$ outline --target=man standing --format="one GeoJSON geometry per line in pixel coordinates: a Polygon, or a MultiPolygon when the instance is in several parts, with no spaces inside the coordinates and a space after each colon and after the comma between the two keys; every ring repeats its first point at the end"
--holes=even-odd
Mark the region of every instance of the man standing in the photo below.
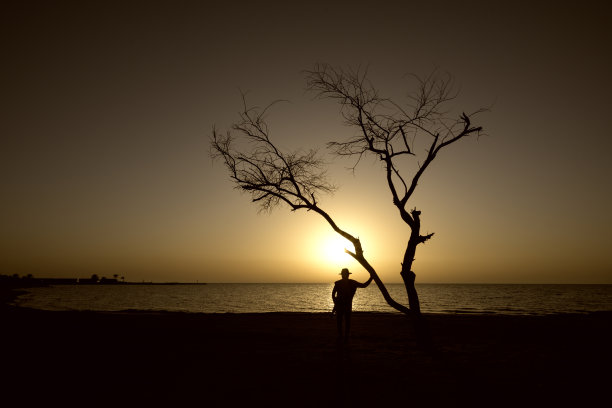
{"type": "Polygon", "coordinates": [[[332,298],[334,302],[334,310],[337,316],[337,325],[339,338],[342,338],[342,326],[344,320],[344,332],[345,340],[348,340],[350,332],[350,327],[352,307],[352,301],[357,288],[365,288],[370,284],[373,278],[371,277],[364,283],[360,283],[347,277],[351,274],[347,268],[343,268],[340,274],[341,274],[342,279],[336,281],[332,293],[332,298]]]}

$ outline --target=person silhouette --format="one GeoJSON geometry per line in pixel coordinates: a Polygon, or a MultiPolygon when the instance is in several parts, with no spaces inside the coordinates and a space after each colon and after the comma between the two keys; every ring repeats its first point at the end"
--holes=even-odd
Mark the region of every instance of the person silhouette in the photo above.
{"type": "Polygon", "coordinates": [[[332,293],[332,299],[334,303],[334,307],[332,314],[336,313],[337,321],[338,337],[342,339],[343,333],[342,329],[344,324],[344,335],[346,341],[350,334],[351,317],[352,307],[352,301],[357,288],[364,288],[368,286],[374,278],[370,277],[365,283],[361,283],[349,278],[350,273],[347,268],[343,268],[340,274],[343,278],[337,281],[336,280],[332,293]]]}

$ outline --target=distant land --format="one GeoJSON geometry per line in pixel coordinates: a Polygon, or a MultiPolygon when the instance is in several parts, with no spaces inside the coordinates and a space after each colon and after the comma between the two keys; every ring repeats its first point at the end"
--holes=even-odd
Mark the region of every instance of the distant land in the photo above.
{"type": "Polygon", "coordinates": [[[111,278],[103,277],[99,277],[95,274],[89,277],[83,278],[37,278],[31,275],[21,276],[16,274],[12,275],[0,275],[0,285],[14,287],[31,287],[55,285],[205,285],[208,283],[192,282],[155,282],[149,281],[133,282],[127,281],[122,277],[115,275],[111,278]]]}

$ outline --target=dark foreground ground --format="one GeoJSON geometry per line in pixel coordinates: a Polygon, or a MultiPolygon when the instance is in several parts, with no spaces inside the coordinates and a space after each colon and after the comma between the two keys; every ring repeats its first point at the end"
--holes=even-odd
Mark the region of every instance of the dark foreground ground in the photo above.
{"type": "Polygon", "coordinates": [[[354,313],[352,340],[345,345],[336,341],[334,319],[328,314],[230,314],[47,312],[2,306],[0,310],[2,363],[1,406],[206,406],[380,406],[388,401],[395,406],[427,407],[432,406],[606,406],[612,395],[612,312],[585,315],[511,316],[427,315],[434,342],[434,350],[426,351],[418,347],[409,319],[397,314],[354,313]]]}

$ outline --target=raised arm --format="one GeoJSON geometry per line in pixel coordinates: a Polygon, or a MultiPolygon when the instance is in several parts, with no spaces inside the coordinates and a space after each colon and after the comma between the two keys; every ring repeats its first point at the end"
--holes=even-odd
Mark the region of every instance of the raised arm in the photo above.
{"type": "Polygon", "coordinates": [[[366,288],[372,282],[373,278],[371,275],[370,277],[366,282],[362,283],[357,282],[358,286],[358,287],[362,288],[366,288]]]}

